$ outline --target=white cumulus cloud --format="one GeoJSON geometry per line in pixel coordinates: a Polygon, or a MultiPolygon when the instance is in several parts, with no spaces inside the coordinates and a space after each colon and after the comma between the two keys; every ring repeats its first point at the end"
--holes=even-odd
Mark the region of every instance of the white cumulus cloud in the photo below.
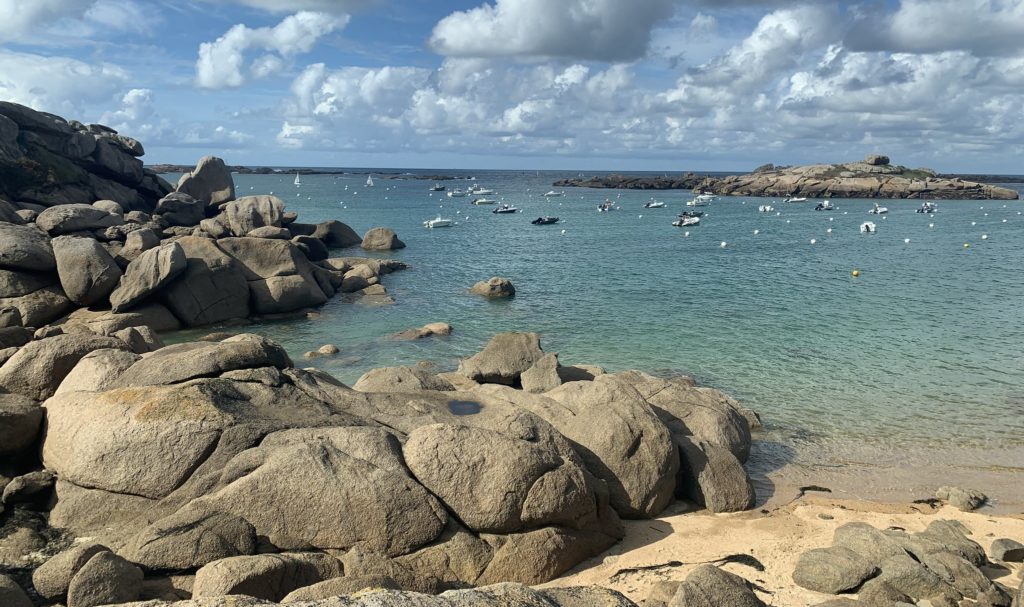
{"type": "Polygon", "coordinates": [[[287,17],[274,27],[249,28],[243,24],[236,24],[214,42],[201,43],[196,64],[196,85],[203,88],[220,88],[240,86],[246,82],[246,55],[250,50],[266,51],[249,70],[254,77],[263,77],[284,68],[284,60],[310,51],[322,37],[342,28],[348,23],[349,16],[315,12],[303,11],[287,17]]]}
{"type": "Polygon", "coordinates": [[[67,57],[45,56],[11,51],[0,48],[0,98],[54,113],[72,116],[81,115],[86,105],[95,102],[112,102],[123,87],[129,76],[121,67],[107,63],[88,63],[67,57]]]}
{"type": "Polygon", "coordinates": [[[429,42],[431,48],[440,54],[456,57],[489,57],[512,56],[549,57],[610,61],[626,61],[638,59],[644,55],[650,42],[652,27],[672,15],[674,0],[496,0],[495,4],[485,4],[469,10],[456,12],[446,17],[435,26],[429,42]]]}

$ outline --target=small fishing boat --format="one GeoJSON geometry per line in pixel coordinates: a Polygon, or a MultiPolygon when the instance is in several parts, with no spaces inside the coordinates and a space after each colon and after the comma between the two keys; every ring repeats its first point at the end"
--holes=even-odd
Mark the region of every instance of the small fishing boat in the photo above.
{"type": "Polygon", "coordinates": [[[937,204],[929,201],[924,203],[914,212],[919,213],[932,213],[936,212],[937,208],[937,204]]]}
{"type": "Polygon", "coordinates": [[[697,218],[702,217],[705,213],[702,211],[683,211],[677,216],[680,218],[690,217],[692,218],[696,217],[697,218]]]}
{"type": "Polygon", "coordinates": [[[887,207],[883,207],[879,206],[877,202],[876,202],[871,210],[868,211],[869,214],[878,215],[887,214],[888,212],[887,207]]]}
{"type": "Polygon", "coordinates": [[[872,222],[864,222],[860,227],[860,231],[863,233],[876,233],[876,225],[872,222]]]}
{"type": "Polygon", "coordinates": [[[700,217],[679,217],[677,220],[672,222],[672,225],[676,227],[686,227],[699,225],[700,221],[700,217]]]}
{"type": "Polygon", "coordinates": [[[826,200],[815,206],[814,211],[830,211],[835,210],[835,206],[828,200],[826,200]]]}
{"type": "Polygon", "coordinates": [[[552,190],[544,194],[543,193],[543,197],[549,198],[554,197],[560,197],[564,196],[564,192],[562,191],[557,192],[552,190]]]}
{"type": "Polygon", "coordinates": [[[471,204],[476,205],[490,205],[498,203],[495,199],[490,199],[485,197],[475,198],[471,201],[471,204]]]}
{"type": "Polygon", "coordinates": [[[717,198],[716,196],[707,194],[701,194],[696,196],[691,200],[686,203],[687,206],[694,207],[707,206],[711,202],[717,198]]]}
{"type": "Polygon", "coordinates": [[[294,185],[297,186],[301,186],[301,181],[300,174],[296,173],[294,181],[294,185]]]}
{"type": "Polygon", "coordinates": [[[495,214],[506,214],[517,213],[519,210],[513,205],[503,204],[491,211],[495,214]]]}
{"type": "Polygon", "coordinates": [[[469,193],[482,196],[491,195],[495,194],[495,191],[484,187],[475,185],[469,189],[469,193]]]}
{"type": "Polygon", "coordinates": [[[644,204],[644,208],[663,208],[667,205],[663,202],[652,199],[652,200],[644,204]]]}
{"type": "Polygon", "coordinates": [[[610,211],[615,210],[614,202],[610,200],[606,199],[605,201],[599,204],[597,208],[599,212],[606,212],[610,211]]]}
{"type": "Polygon", "coordinates": [[[438,192],[439,191],[445,191],[447,187],[439,183],[435,183],[429,190],[430,191],[438,192]]]}
{"type": "Polygon", "coordinates": [[[806,202],[808,199],[805,197],[789,197],[784,200],[784,203],[795,203],[806,202]]]}
{"type": "Polygon", "coordinates": [[[447,218],[443,218],[439,215],[434,219],[423,222],[424,226],[428,228],[432,228],[451,227],[455,222],[451,219],[447,218]]]}
{"type": "Polygon", "coordinates": [[[369,187],[373,187],[374,185],[373,178],[372,180],[372,175],[368,175],[367,180],[365,185],[369,187]]]}
{"type": "Polygon", "coordinates": [[[463,197],[467,196],[467,192],[459,189],[456,189],[451,191],[447,192],[447,196],[451,198],[452,197],[463,197]]]}
{"type": "Polygon", "coordinates": [[[538,217],[530,222],[534,225],[547,225],[554,224],[558,223],[559,219],[558,217],[546,216],[544,217],[538,217]]]}
{"type": "Polygon", "coordinates": [[[774,208],[770,205],[759,205],[758,210],[759,212],[764,213],[769,213],[774,211],[774,208]]]}

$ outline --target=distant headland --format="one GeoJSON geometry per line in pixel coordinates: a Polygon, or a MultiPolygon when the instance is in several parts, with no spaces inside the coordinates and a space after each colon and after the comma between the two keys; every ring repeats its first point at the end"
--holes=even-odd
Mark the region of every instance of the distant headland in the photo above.
{"type": "Polygon", "coordinates": [[[1015,200],[1020,195],[1014,190],[984,183],[1011,183],[1012,178],[989,175],[941,175],[928,168],[913,169],[892,164],[886,155],[870,155],[862,161],[843,164],[819,164],[789,167],[766,164],[749,173],[721,177],[688,173],[679,176],[647,177],[618,175],[596,176],[585,179],[569,179],[555,182],[555,187],[577,187],[662,190],[671,189],[692,189],[699,192],[721,195],[771,197],[799,196],[817,198],[945,199],[949,200],[980,199],[1015,200]]]}
{"type": "MultiPolygon", "coordinates": [[[[417,174],[381,171],[362,170],[356,171],[327,168],[290,168],[286,169],[262,166],[253,167],[237,165],[230,165],[226,168],[234,174],[272,175],[277,174],[324,175],[373,175],[385,179],[401,179],[442,181],[466,179],[471,179],[467,176],[456,176],[437,174],[417,174]]],[[[148,169],[157,174],[182,173],[188,173],[194,169],[194,165],[162,164],[147,165],[148,169]]]]}

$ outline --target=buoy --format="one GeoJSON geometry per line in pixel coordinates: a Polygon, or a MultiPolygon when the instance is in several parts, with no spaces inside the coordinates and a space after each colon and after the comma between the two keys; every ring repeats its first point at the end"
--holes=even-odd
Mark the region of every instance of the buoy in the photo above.
{"type": "Polygon", "coordinates": [[[860,273],[860,271],[856,269],[854,269],[851,273],[853,277],[859,277],[860,273]]]}
{"type": "Polygon", "coordinates": [[[828,228],[827,231],[827,233],[832,233],[832,228],[828,228]]]}
{"type": "Polygon", "coordinates": [[[905,238],[904,241],[905,244],[909,244],[910,242],[910,238],[905,238]]]}
{"type": "Polygon", "coordinates": [[[691,232],[687,231],[685,232],[684,233],[684,237],[687,237],[691,234],[689,233],[691,232]]]}
{"type": "Polygon", "coordinates": [[[965,248],[969,248],[970,246],[970,244],[968,243],[964,243],[963,247],[965,248]]]}
{"type": "Polygon", "coordinates": [[[776,215],[777,216],[781,216],[781,212],[777,212],[776,215]]]}
{"type": "Polygon", "coordinates": [[[829,221],[831,222],[835,220],[834,219],[833,217],[829,217],[829,221]]]}
{"type": "Polygon", "coordinates": [[[720,244],[720,248],[725,248],[727,247],[727,243],[726,241],[722,241],[720,244]]]}
{"type": "Polygon", "coordinates": [[[816,244],[816,239],[811,239],[810,242],[811,246],[812,245],[816,244]]]}
{"type": "Polygon", "coordinates": [[[786,220],[786,223],[789,224],[790,222],[790,220],[786,220]]]}
{"type": "Polygon", "coordinates": [[[759,234],[759,230],[757,229],[756,228],[753,232],[754,235],[758,235],[759,234]]]}
{"type": "Polygon", "coordinates": [[[934,223],[930,223],[929,226],[929,228],[934,228],[934,223]]]}
{"type": "Polygon", "coordinates": [[[642,219],[643,215],[641,214],[637,216],[639,217],[637,218],[642,219]]]}
{"type": "Polygon", "coordinates": [[[972,221],[971,224],[973,226],[977,225],[975,224],[977,223],[972,221]]]}
{"type": "Polygon", "coordinates": [[[561,231],[561,234],[565,234],[566,232],[565,228],[564,230],[563,228],[561,231]]]}
{"type": "Polygon", "coordinates": [[[982,240],[987,240],[988,237],[987,234],[983,234],[981,237],[982,240]]]}
{"type": "MultiPolygon", "coordinates": [[[[1004,219],[1003,218],[1002,223],[1007,223],[1007,221],[1008,220],[1004,219]]],[[[1018,214],[1020,214],[1019,212],[1018,214]]]]}

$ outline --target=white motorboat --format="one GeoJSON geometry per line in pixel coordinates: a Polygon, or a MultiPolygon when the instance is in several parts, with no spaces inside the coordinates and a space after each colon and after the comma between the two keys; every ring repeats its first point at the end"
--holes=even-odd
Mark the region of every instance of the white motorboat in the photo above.
{"type": "Polygon", "coordinates": [[[864,222],[860,227],[860,231],[863,233],[876,233],[876,225],[872,222],[864,222]]]}
{"type": "Polygon", "coordinates": [[[439,215],[435,219],[424,221],[423,223],[426,228],[433,228],[450,227],[454,225],[453,219],[443,218],[439,215]]]}
{"type": "Polygon", "coordinates": [[[835,206],[828,200],[826,200],[816,205],[814,211],[830,211],[835,210],[835,206]]]}
{"type": "Polygon", "coordinates": [[[372,187],[374,186],[373,178],[372,180],[372,175],[368,175],[365,186],[372,187]]]}
{"type": "Polygon", "coordinates": [[[482,196],[491,195],[495,194],[495,191],[481,186],[473,186],[469,189],[469,193],[482,196]]]}
{"type": "Polygon", "coordinates": [[[664,202],[658,201],[652,199],[652,200],[644,204],[644,208],[663,208],[667,205],[664,202]]]}
{"type": "Polygon", "coordinates": [[[937,211],[937,204],[929,201],[924,203],[914,212],[919,213],[933,213],[937,211]]]}
{"type": "Polygon", "coordinates": [[[882,207],[877,204],[879,203],[875,203],[872,209],[868,211],[869,214],[878,215],[887,214],[888,212],[887,207],[882,207]]]}
{"type": "Polygon", "coordinates": [[[699,225],[700,221],[700,217],[688,217],[680,217],[676,220],[672,222],[672,225],[676,227],[686,227],[699,225]]]}
{"type": "Polygon", "coordinates": [[[297,186],[301,186],[301,181],[300,174],[296,173],[294,181],[294,185],[297,186]]]}
{"type": "Polygon", "coordinates": [[[717,196],[708,194],[698,194],[691,200],[687,202],[687,206],[695,207],[702,206],[707,206],[711,202],[717,199],[717,196]]]}
{"type": "Polygon", "coordinates": [[[490,199],[485,197],[476,198],[470,202],[474,205],[490,205],[498,203],[495,199],[490,199]]]}
{"type": "Polygon", "coordinates": [[[447,187],[439,183],[435,183],[430,189],[430,191],[434,192],[439,191],[445,191],[447,187]]]}
{"type": "Polygon", "coordinates": [[[805,197],[789,197],[784,200],[785,203],[795,203],[806,202],[808,199],[805,197]]]}
{"type": "Polygon", "coordinates": [[[599,204],[597,208],[599,212],[606,212],[611,211],[616,209],[613,201],[606,199],[603,203],[599,204]]]}
{"type": "Polygon", "coordinates": [[[543,193],[543,197],[549,198],[554,197],[560,197],[564,196],[564,192],[561,191],[557,192],[552,190],[544,194],[543,193]]]}
{"type": "Polygon", "coordinates": [[[456,189],[451,191],[447,192],[447,196],[451,198],[456,197],[463,197],[467,196],[467,192],[460,189],[456,189]]]}
{"type": "Polygon", "coordinates": [[[492,213],[497,214],[508,214],[517,213],[519,210],[513,205],[505,203],[498,207],[493,210],[492,213]]]}
{"type": "Polygon", "coordinates": [[[774,211],[774,208],[770,205],[759,205],[758,210],[759,212],[764,213],[769,213],[774,211]]]}

